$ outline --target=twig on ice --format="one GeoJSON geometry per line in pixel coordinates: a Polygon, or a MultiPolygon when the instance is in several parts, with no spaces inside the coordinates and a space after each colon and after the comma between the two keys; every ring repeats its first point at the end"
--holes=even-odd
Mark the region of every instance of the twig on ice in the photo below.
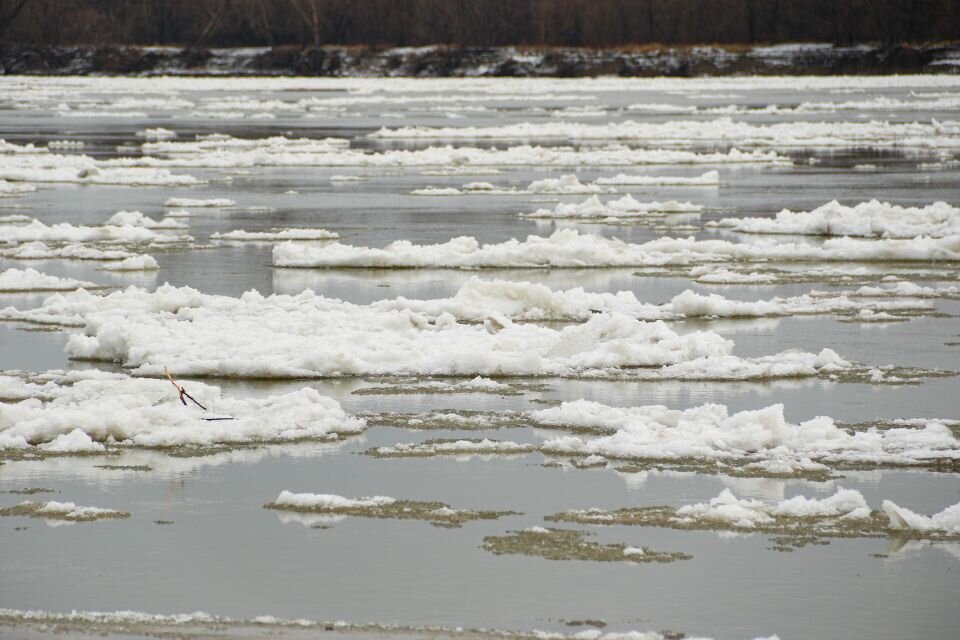
{"type": "Polygon", "coordinates": [[[178,384],[174,379],[165,365],[164,372],[167,378],[179,393],[179,398],[183,405],[187,405],[185,398],[188,399],[205,411],[207,411],[207,409],[187,392],[184,387],[178,384]]]}

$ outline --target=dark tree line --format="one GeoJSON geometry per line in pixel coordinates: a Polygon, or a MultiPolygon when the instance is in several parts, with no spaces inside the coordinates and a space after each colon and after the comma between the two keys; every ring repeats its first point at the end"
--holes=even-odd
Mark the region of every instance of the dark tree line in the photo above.
{"type": "Polygon", "coordinates": [[[0,41],[42,45],[99,44],[173,45],[191,47],[227,46],[328,45],[413,46],[435,44],[460,46],[539,45],[602,47],[695,43],[745,44],[795,41],[910,43],[960,39],[960,0],[0,0],[0,41]]]}

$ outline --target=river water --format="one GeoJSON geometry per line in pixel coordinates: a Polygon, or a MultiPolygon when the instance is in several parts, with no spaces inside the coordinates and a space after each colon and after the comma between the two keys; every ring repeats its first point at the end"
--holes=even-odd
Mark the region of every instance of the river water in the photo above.
{"type": "MultiPolygon", "coordinates": [[[[960,624],[960,546],[879,539],[839,539],[786,552],[770,550],[770,537],[628,526],[586,527],[598,541],[689,553],[693,559],[663,564],[607,563],[492,554],[481,547],[484,537],[544,524],[544,516],[568,509],[688,504],[707,501],[727,487],[738,496],[777,501],[796,495],[826,497],[840,487],[859,490],[874,509],[886,498],[928,515],[960,501],[957,474],[907,469],[856,470],[828,482],[683,473],[544,466],[544,454],[383,459],[362,455],[368,448],[436,438],[486,437],[536,443],[547,437],[539,429],[419,431],[377,425],[343,442],[270,445],[190,458],[137,450],[109,460],[110,464],[149,465],[150,471],[100,469],[102,456],[70,456],[8,461],[0,468],[0,492],[39,486],[57,492],[52,499],[129,511],[131,519],[55,526],[20,518],[0,518],[0,605],[16,610],[193,612],[248,619],[259,615],[366,623],[573,632],[567,620],[603,620],[607,631],[672,631],[733,640],[777,633],[782,638],[950,638],[960,624]],[[283,490],[358,496],[386,495],[523,514],[447,529],[416,521],[337,517],[316,529],[317,520],[262,509],[283,490]]],[[[0,215],[25,214],[48,223],[100,224],[115,211],[136,210],[159,220],[168,197],[231,198],[233,208],[195,209],[188,221],[197,246],[157,252],[159,271],[110,273],[87,261],[2,259],[2,268],[27,268],[115,287],[191,286],[206,294],[297,293],[307,289],[360,304],[388,298],[450,297],[477,272],[457,270],[285,269],[271,266],[271,245],[210,244],[212,232],[322,226],[352,245],[378,247],[400,239],[423,245],[465,235],[489,244],[566,227],[638,243],[665,235],[736,238],[703,225],[727,216],[771,216],[783,208],[806,212],[834,199],[849,205],[874,199],[918,207],[939,200],[960,205],[960,166],[934,145],[867,144],[766,146],[792,160],[792,165],[504,166],[453,175],[425,175],[442,167],[268,166],[173,169],[209,181],[192,187],[36,183],[36,192],[0,200],[0,215]],[[521,188],[533,180],[575,173],[582,183],[617,173],[692,176],[719,170],[720,186],[618,188],[642,201],[688,200],[705,208],[680,233],[648,226],[525,220],[516,214],[588,197],[541,194],[418,196],[412,190],[482,181],[521,188]]],[[[71,139],[84,145],[56,152],[105,160],[144,153],[137,132],[154,126],[175,131],[180,141],[213,132],[252,140],[269,136],[346,138],[359,149],[421,148],[441,144],[504,148],[520,144],[573,144],[568,139],[392,141],[366,137],[383,126],[501,127],[510,124],[662,122],[727,118],[754,124],[828,122],[948,122],[958,120],[960,82],[947,78],[775,82],[747,79],[671,81],[424,81],[4,79],[0,83],[0,137],[18,145],[71,139]],[[850,103],[862,106],[781,113],[708,114],[710,107],[850,103]],[[344,100],[313,111],[282,107],[308,100],[344,100]],[[687,112],[629,110],[636,104],[669,104],[687,112]]],[[[339,401],[347,412],[520,411],[582,398],[614,406],[663,404],[677,410],[717,401],[736,411],[782,403],[791,423],[826,414],[847,423],[898,418],[959,418],[955,377],[899,386],[807,379],[738,382],[551,379],[519,395],[471,394],[360,395],[365,378],[260,382],[215,378],[226,394],[255,397],[310,385],[339,401]]],[[[830,316],[685,321],[672,326],[681,332],[707,328],[733,339],[741,357],[830,347],[858,363],[959,370],[960,302],[935,299],[937,315],[893,323],[846,323],[830,316]]],[[[748,301],[839,288],[837,282],[707,286],[680,274],[638,274],[636,268],[499,269],[480,276],[601,292],[631,291],[641,300],[663,304],[686,288],[748,301]]],[[[68,333],[0,323],[2,370],[121,369],[120,365],[70,361],[63,349],[68,333]]],[[[703,152],[738,146],[733,139],[650,144],[703,152]]],[[[35,308],[47,296],[35,293],[0,293],[0,307],[35,308]]],[[[948,265],[932,285],[956,283],[958,271],[948,265]]],[[[2,494],[0,508],[18,503],[22,496],[2,494]]]]}

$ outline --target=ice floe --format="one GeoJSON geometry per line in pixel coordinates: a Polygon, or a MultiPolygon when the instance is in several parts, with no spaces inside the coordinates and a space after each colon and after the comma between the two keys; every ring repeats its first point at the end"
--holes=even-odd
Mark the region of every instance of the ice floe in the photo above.
{"type": "Polygon", "coordinates": [[[113,216],[107,224],[100,226],[75,225],[68,223],[61,223],[48,225],[38,220],[32,220],[28,223],[0,225],[0,242],[13,243],[44,242],[67,243],[153,244],[188,242],[193,239],[186,235],[170,235],[159,233],[153,230],[163,228],[183,229],[185,225],[169,222],[165,224],[158,223],[136,212],[120,212],[113,216]]]}
{"type": "Polygon", "coordinates": [[[455,140],[461,139],[522,140],[557,139],[575,141],[634,141],[667,146],[694,146],[709,141],[732,143],[740,147],[796,148],[805,147],[853,148],[880,147],[960,148],[960,123],[955,121],[920,123],[894,123],[883,121],[855,122],[782,122],[770,124],[756,124],[724,118],[709,120],[680,120],[664,122],[646,122],[628,121],[606,124],[588,124],[571,122],[525,123],[486,127],[417,127],[383,128],[369,135],[378,139],[422,139],[455,140]]]}
{"type": "Polygon", "coordinates": [[[928,465],[939,461],[957,463],[960,459],[960,441],[945,424],[936,420],[923,421],[923,427],[911,427],[850,431],[838,426],[831,418],[822,416],[797,424],[786,422],[782,405],[777,404],[757,410],[732,413],[722,404],[708,404],[680,411],[657,405],[621,408],[579,399],[529,414],[533,421],[546,427],[573,427],[610,432],[594,440],[569,435],[544,442],[544,451],[583,455],[601,455],[612,459],[663,460],[688,459],[719,462],[767,473],[793,473],[843,467],[928,465]]]}
{"type": "Polygon", "coordinates": [[[200,199],[190,198],[180,198],[172,197],[165,200],[164,207],[191,208],[219,208],[232,207],[236,205],[235,201],[225,198],[200,199]]]}
{"type": "Polygon", "coordinates": [[[745,218],[725,218],[707,225],[748,233],[875,237],[882,238],[911,238],[922,236],[941,238],[960,234],[960,209],[943,202],[937,202],[920,207],[906,207],[872,200],[849,207],[833,201],[808,212],[779,211],[774,218],[749,217],[745,218]]]}
{"type": "Polygon", "coordinates": [[[70,336],[65,350],[73,358],[117,361],[141,374],[160,374],[166,364],[177,374],[281,378],[375,375],[530,376],[623,376],[656,379],[748,379],[830,375],[855,372],[857,367],[826,348],[819,354],[792,351],[758,358],[732,356],[733,343],[708,330],[680,335],[661,322],[645,322],[619,312],[594,314],[582,324],[558,328],[516,323],[495,312],[496,328],[462,323],[445,310],[433,316],[392,303],[361,306],[319,296],[308,290],[296,296],[264,296],[252,290],[238,298],[204,295],[192,289],[161,286],[153,293],[133,287],[101,297],[84,291],[49,297],[39,309],[21,311],[7,306],[0,314],[5,319],[85,327],[83,333],[70,336]]]}
{"type": "Polygon", "coordinates": [[[5,197],[17,196],[36,191],[36,187],[28,184],[18,184],[9,182],[3,179],[0,179],[0,198],[5,197]]]}
{"type": "Polygon", "coordinates": [[[25,501],[15,506],[6,508],[0,508],[0,516],[22,516],[52,520],[57,520],[69,522],[90,522],[107,519],[125,519],[131,515],[127,512],[88,506],[79,506],[72,502],[61,502],[55,501],[41,502],[25,501]]]}
{"type": "Polygon", "coordinates": [[[98,288],[95,284],[70,278],[64,278],[48,275],[29,268],[23,270],[12,268],[0,272],[0,292],[54,291],[67,291],[81,288],[98,288]]]}
{"type": "Polygon", "coordinates": [[[678,176],[664,176],[630,175],[621,173],[611,177],[601,177],[596,179],[594,184],[599,185],[659,186],[716,186],[720,184],[718,172],[714,170],[703,173],[699,176],[688,177],[678,176]]]}
{"type": "Polygon", "coordinates": [[[0,405],[0,450],[32,450],[42,453],[92,453],[115,447],[164,447],[229,445],[308,440],[325,440],[363,431],[364,422],[345,413],[337,402],[310,388],[265,397],[239,398],[224,396],[218,387],[196,382],[186,383],[190,394],[211,412],[192,405],[182,407],[177,390],[166,380],[143,379],[97,372],[50,373],[30,376],[5,376],[2,380],[3,396],[27,398],[20,401],[0,405]]]}
{"type": "Polygon", "coordinates": [[[215,240],[239,242],[262,242],[285,241],[310,241],[339,239],[339,234],[325,229],[315,228],[288,228],[262,232],[253,232],[242,230],[235,230],[228,232],[211,234],[210,238],[215,240]]]}
{"type": "Polygon", "coordinates": [[[235,168],[260,166],[395,167],[460,167],[471,166],[488,167],[521,166],[565,167],[588,166],[626,166],[652,164],[782,164],[791,162],[789,158],[768,150],[742,151],[736,148],[721,152],[697,152],[680,149],[657,149],[635,148],[617,144],[593,148],[521,145],[499,149],[462,146],[432,146],[420,149],[391,149],[379,151],[349,148],[349,141],[342,139],[318,139],[275,137],[259,139],[240,139],[227,136],[213,136],[197,142],[170,141],[143,144],[144,156],[103,160],[100,166],[119,168],[157,168],[168,167],[235,168]]]}
{"type": "Polygon", "coordinates": [[[151,218],[138,211],[118,211],[106,221],[105,225],[112,226],[126,226],[143,227],[149,229],[187,229],[188,225],[177,220],[166,217],[158,221],[151,218]]]}
{"type": "Polygon", "coordinates": [[[540,209],[531,213],[521,213],[520,217],[531,218],[565,218],[580,219],[633,218],[674,213],[698,213],[702,211],[702,206],[686,202],[669,201],[665,202],[640,202],[629,195],[617,199],[608,201],[604,203],[595,195],[580,203],[574,204],[559,203],[554,209],[540,209]]]}
{"type": "Polygon", "coordinates": [[[336,242],[321,248],[282,242],[273,248],[273,264],[280,267],[349,268],[533,268],[636,267],[746,261],[856,262],[861,261],[960,261],[960,235],[930,238],[863,240],[845,237],[828,239],[820,246],[796,242],[760,241],[737,243],[721,240],[664,237],[641,244],[633,244],[592,234],[582,234],[574,229],[559,229],[548,237],[530,235],[524,242],[513,239],[497,244],[481,245],[474,237],[462,236],[441,244],[418,245],[406,240],[395,241],[382,249],[352,246],[336,242]]]}

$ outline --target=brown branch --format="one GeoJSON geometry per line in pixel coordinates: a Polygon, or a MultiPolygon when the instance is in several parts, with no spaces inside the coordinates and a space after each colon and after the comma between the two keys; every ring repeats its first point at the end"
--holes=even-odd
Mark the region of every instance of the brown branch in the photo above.
{"type": "Polygon", "coordinates": [[[187,406],[186,398],[190,400],[195,404],[205,411],[207,411],[207,409],[187,392],[184,387],[178,384],[174,379],[166,366],[164,368],[164,372],[167,378],[179,393],[179,398],[183,405],[187,406]]]}

